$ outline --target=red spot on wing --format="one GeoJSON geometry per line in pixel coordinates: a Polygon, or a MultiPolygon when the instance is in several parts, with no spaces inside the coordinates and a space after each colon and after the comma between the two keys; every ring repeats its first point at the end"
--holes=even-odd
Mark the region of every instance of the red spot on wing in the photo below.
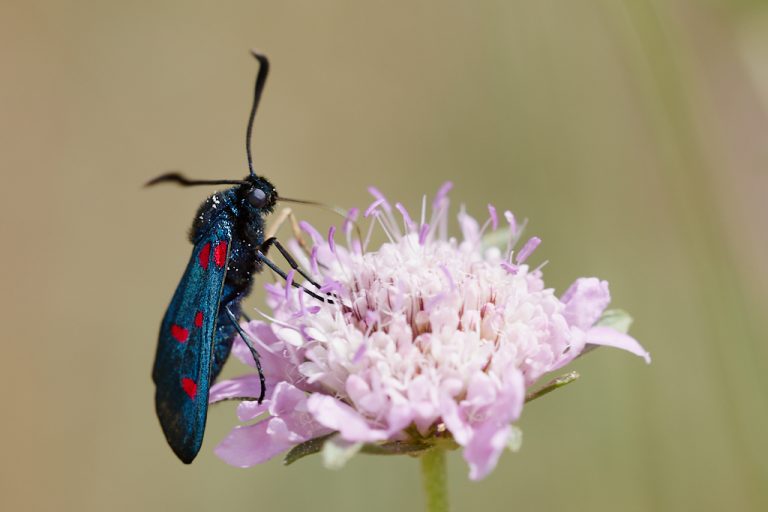
{"type": "Polygon", "coordinates": [[[170,330],[172,335],[175,339],[181,343],[186,342],[189,336],[189,331],[185,328],[182,327],[176,324],[172,324],[170,330]]]}
{"type": "Polygon", "coordinates": [[[207,270],[209,265],[210,253],[210,243],[206,243],[201,250],[198,256],[200,266],[205,270],[207,270]]]}
{"type": "Polygon", "coordinates": [[[195,381],[189,378],[181,378],[181,385],[183,389],[191,399],[194,399],[197,391],[197,385],[195,381]]]}
{"type": "Polygon", "coordinates": [[[227,248],[227,241],[219,241],[214,249],[214,260],[216,265],[221,268],[226,264],[227,248]]]}
{"type": "Polygon", "coordinates": [[[195,327],[199,328],[202,327],[203,323],[203,314],[201,311],[197,311],[194,319],[194,323],[195,327]]]}

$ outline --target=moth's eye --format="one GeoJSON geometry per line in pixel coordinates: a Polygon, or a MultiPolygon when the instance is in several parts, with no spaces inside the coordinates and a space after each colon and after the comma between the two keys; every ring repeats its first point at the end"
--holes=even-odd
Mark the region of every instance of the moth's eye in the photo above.
{"type": "Polygon", "coordinates": [[[251,205],[257,208],[264,208],[267,204],[267,195],[262,189],[258,188],[254,188],[248,195],[248,200],[251,205]]]}

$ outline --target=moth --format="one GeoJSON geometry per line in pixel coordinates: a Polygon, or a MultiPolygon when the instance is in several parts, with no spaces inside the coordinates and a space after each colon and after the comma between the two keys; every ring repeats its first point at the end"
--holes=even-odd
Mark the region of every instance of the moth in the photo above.
{"type": "MultiPolygon", "coordinates": [[[[272,213],[278,201],[318,204],[310,201],[280,198],[276,189],[268,180],[254,172],[250,145],[253,123],[269,70],[268,57],[254,51],[253,55],[259,63],[253,102],[246,133],[246,146],[249,174],[242,180],[191,180],[178,173],[166,173],[148,182],[148,186],[169,182],[184,186],[207,185],[233,185],[224,190],[213,194],[202,203],[194,219],[190,235],[193,251],[161,323],[152,376],[156,386],[155,402],[157,415],[168,442],[175,453],[184,463],[192,463],[202,444],[207,417],[209,388],[220,372],[230,353],[235,335],[239,333],[246,342],[256,363],[261,383],[260,403],[264,398],[265,382],[257,350],[238,324],[242,314],[241,303],[251,290],[254,276],[266,265],[285,279],[286,274],[265,255],[273,244],[283,255],[288,263],[310,282],[319,288],[298,266],[290,255],[275,238],[265,239],[265,217],[272,213]]],[[[293,282],[293,284],[319,300],[327,299],[293,282]]]]}

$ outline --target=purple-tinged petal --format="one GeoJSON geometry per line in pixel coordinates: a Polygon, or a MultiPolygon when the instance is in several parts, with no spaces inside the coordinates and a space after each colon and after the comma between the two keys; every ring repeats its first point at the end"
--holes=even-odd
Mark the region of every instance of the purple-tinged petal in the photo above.
{"type": "Polygon", "coordinates": [[[279,327],[275,329],[277,337],[289,345],[295,347],[301,347],[304,342],[304,338],[302,334],[295,329],[287,327],[279,327]]]}
{"type": "Polygon", "coordinates": [[[270,413],[274,416],[286,416],[291,414],[295,411],[302,407],[303,403],[306,399],[306,394],[302,391],[294,386],[286,382],[280,382],[275,388],[272,394],[272,402],[269,409],[270,413]]]}
{"type": "Polygon", "coordinates": [[[222,400],[238,398],[255,398],[259,396],[261,391],[260,381],[258,375],[254,374],[249,374],[221,381],[210,387],[209,394],[209,403],[214,403],[222,400]]]}
{"type": "Polygon", "coordinates": [[[599,318],[610,302],[609,286],[607,281],[601,281],[596,277],[577,279],[562,296],[561,300],[566,306],[563,314],[570,325],[574,325],[584,330],[588,330],[599,318]]]}
{"type": "MultiPolygon", "coordinates": [[[[257,350],[263,355],[264,352],[271,352],[270,348],[275,345],[280,341],[272,329],[272,326],[262,321],[253,321],[240,324],[244,330],[257,345],[257,350]]],[[[232,354],[245,364],[255,368],[255,365],[252,354],[246,344],[237,336],[233,345],[232,354]]]]}
{"type": "Polygon", "coordinates": [[[304,441],[306,438],[291,429],[289,424],[285,419],[278,417],[273,417],[269,421],[267,432],[270,436],[272,442],[276,442],[278,443],[283,442],[291,444],[297,444],[304,441]]]}
{"type": "Polygon", "coordinates": [[[491,423],[483,425],[480,429],[475,431],[471,440],[464,450],[463,455],[470,467],[469,479],[474,480],[478,480],[482,479],[490,473],[495,467],[501,454],[504,450],[511,435],[511,429],[509,425],[498,426],[491,423]]]}
{"type": "Polygon", "coordinates": [[[650,354],[634,339],[630,336],[610,327],[602,326],[597,326],[592,328],[587,332],[586,339],[588,344],[608,346],[623,349],[643,358],[647,364],[651,362],[650,354]]]}
{"type": "Polygon", "coordinates": [[[239,403],[237,407],[237,416],[240,422],[246,422],[252,421],[268,410],[270,404],[270,400],[265,400],[260,404],[255,400],[244,400],[239,403]]]}
{"type": "Polygon", "coordinates": [[[466,402],[476,407],[483,407],[494,403],[498,397],[497,389],[492,380],[486,373],[478,372],[473,375],[468,384],[466,394],[466,402]]]}
{"type": "Polygon", "coordinates": [[[402,402],[391,406],[387,415],[388,432],[390,436],[398,433],[410,425],[414,418],[414,414],[410,405],[406,402],[402,402]]]}
{"type": "Polygon", "coordinates": [[[317,422],[326,427],[339,432],[343,438],[349,441],[374,442],[386,439],[386,432],[372,428],[362,416],[349,406],[330,396],[317,394],[312,394],[307,401],[307,408],[317,422]]]}
{"type": "Polygon", "coordinates": [[[472,429],[467,420],[461,412],[458,406],[453,398],[449,396],[445,396],[441,401],[440,406],[441,412],[441,416],[447,428],[451,433],[458,444],[465,447],[472,437],[472,429]]]}
{"type": "Polygon", "coordinates": [[[295,445],[296,443],[289,442],[284,439],[273,438],[268,432],[269,423],[271,419],[266,419],[255,424],[235,427],[230,433],[214,450],[217,456],[229,464],[235,466],[245,468],[264,462],[272,458],[295,445]]]}

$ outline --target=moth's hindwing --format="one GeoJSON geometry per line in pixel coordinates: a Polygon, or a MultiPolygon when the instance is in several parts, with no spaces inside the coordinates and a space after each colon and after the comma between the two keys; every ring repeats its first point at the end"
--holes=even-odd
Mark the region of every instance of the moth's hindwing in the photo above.
{"type": "Polygon", "coordinates": [[[176,290],[162,322],[153,372],[153,379],[156,384],[156,410],[166,437],[173,450],[183,462],[189,463],[194,459],[202,444],[207,412],[216,321],[229,258],[232,235],[230,224],[224,220],[213,224],[208,232],[196,244],[184,274],[176,290]]]}

